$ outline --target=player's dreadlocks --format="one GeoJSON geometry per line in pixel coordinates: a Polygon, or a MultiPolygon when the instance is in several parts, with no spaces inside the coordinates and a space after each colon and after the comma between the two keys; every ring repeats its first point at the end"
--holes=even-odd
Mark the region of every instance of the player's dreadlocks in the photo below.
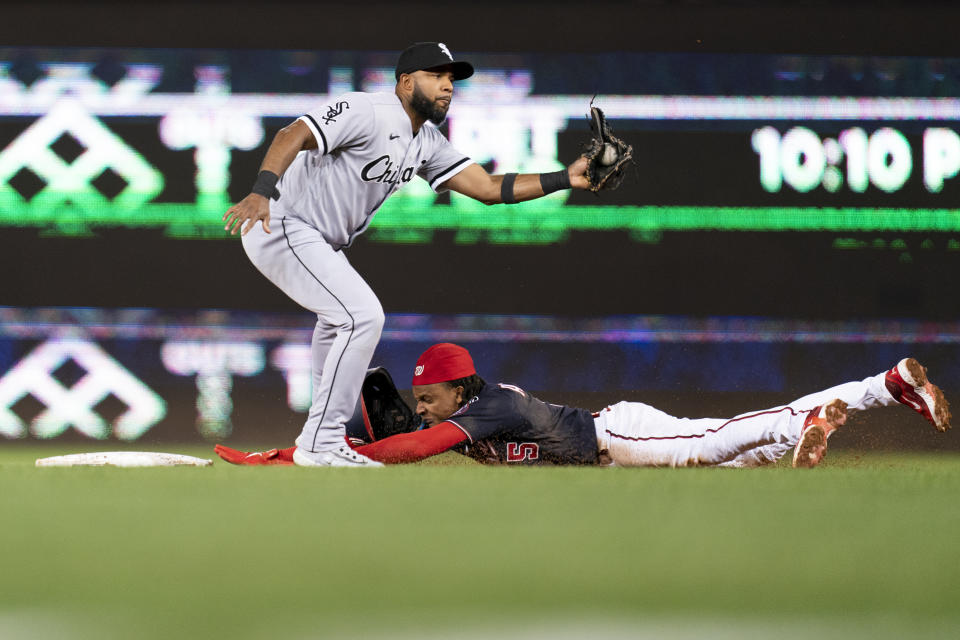
{"type": "Polygon", "coordinates": [[[486,386],[486,382],[477,374],[455,380],[444,383],[451,388],[455,388],[459,386],[463,386],[463,404],[465,404],[472,398],[478,395],[482,389],[486,386]]]}

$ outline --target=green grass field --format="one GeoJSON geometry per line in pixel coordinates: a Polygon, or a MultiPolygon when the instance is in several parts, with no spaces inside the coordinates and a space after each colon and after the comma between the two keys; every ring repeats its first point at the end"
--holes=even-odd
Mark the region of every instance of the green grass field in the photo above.
{"type": "MultiPolygon", "coordinates": [[[[960,625],[960,455],[832,453],[820,468],[799,472],[784,466],[759,470],[551,468],[491,468],[456,463],[455,456],[429,464],[373,470],[233,467],[219,461],[211,468],[118,469],[114,468],[36,469],[35,457],[78,451],[16,445],[0,449],[0,638],[247,638],[274,637],[417,638],[839,637],[848,638],[954,637],[960,625]]],[[[213,457],[210,450],[164,447],[168,451],[213,457]]]]}

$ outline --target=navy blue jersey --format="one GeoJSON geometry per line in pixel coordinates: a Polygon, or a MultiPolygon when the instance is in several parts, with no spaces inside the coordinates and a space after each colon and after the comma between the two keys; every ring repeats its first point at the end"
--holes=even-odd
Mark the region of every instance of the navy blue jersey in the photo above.
{"type": "Polygon", "coordinates": [[[585,410],[543,402],[515,386],[501,383],[485,386],[483,390],[447,420],[457,426],[470,438],[452,449],[483,463],[560,464],[597,464],[598,450],[594,420],[591,413],[585,410]]]}

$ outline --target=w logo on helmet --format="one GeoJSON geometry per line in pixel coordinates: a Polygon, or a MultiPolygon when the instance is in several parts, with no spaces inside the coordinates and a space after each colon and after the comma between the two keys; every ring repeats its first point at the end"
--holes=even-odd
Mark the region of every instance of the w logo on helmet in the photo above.
{"type": "Polygon", "coordinates": [[[415,376],[421,376],[424,370],[424,365],[420,365],[415,367],[415,376]]]}
{"type": "Polygon", "coordinates": [[[447,46],[443,43],[438,43],[438,45],[442,52],[452,61],[453,61],[453,57],[450,51],[447,46]]]}

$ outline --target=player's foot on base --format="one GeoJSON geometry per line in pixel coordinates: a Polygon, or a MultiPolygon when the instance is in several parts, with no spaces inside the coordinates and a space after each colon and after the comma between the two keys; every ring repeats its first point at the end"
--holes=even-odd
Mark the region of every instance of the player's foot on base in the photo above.
{"type": "Polygon", "coordinates": [[[384,465],[361,454],[346,446],[334,450],[315,452],[310,452],[298,447],[294,452],[293,457],[294,463],[299,466],[318,467],[383,467],[384,465]]]}
{"type": "Polygon", "coordinates": [[[261,452],[249,452],[237,450],[218,444],[214,449],[218,456],[225,461],[235,465],[248,466],[293,465],[292,454],[293,448],[281,450],[277,449],[273,449],[261,452]]]}
{"type": "Polygon", "coordinates": [[[951,415],[948,402],[940,388],[930,382],[926,373],[927,369],[914,358],[904,358],[885,375],[885,386],[895,400],[917,411],[940,431],[945,431],[950,428],[951,415]]]}
{"type": "Polygon", "coordinates": [[[847,404],[838,398],[828,403],[811,411],[804,423],[800,438],[795,448],[792,465],[796,468],[811,468],[817,466],[825,456],[827,448],[827,440],[834,431],[845,423],[847,419],[847,404]]]}

